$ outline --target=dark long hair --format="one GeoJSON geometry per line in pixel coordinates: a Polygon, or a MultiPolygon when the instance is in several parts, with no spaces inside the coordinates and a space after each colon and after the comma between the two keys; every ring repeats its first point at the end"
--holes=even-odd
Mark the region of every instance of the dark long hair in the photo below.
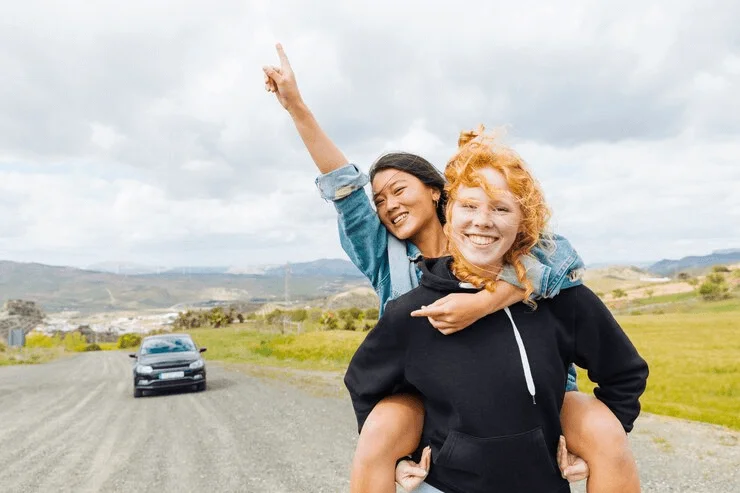
{"type": "Polygon", "coordinates": [[[441,172],[425,159],[417,155],[404,152],[394,152],[385,154],[378,158],[370,168],[369,175],[371,183],[377,173],[386,169],[393,169],[405,172],[414,176],[426,185],[440,192],[440,197],[436,206],[436,213],[439,220],[442,225],[446,224],[445,210],[447,199],[447,195],[445,191],[445,179],[441,172]]]}

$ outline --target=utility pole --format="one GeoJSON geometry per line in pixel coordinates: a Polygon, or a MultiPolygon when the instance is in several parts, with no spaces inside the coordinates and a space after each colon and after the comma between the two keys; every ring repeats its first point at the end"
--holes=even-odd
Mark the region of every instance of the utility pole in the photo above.
{"type": "Polygon", "coordinates": [[[289,303],[289,280],[291,269],[290,271],[290,266],[289,262],[285,265],[284,288],[284,299],[286,307],[286,309],[289,303]]]}
{"type": "MultiPolygon", "coordinates": [[[[285,266],[284,283],[284,299],[285,309],[288,310],[289,306],[289,285],[290,269],[290,265],[287,261],[285,266]]],[[[288,320],[288,316],[283,314],[283,333],[285,333],[286,327],[288,320]]]]}

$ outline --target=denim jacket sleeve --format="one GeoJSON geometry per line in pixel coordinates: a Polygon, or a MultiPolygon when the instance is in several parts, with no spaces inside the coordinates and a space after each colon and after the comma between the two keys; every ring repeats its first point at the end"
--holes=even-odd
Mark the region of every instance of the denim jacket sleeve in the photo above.
{"type": "MultiPolygon", "coordinates": [[[[534,247],[531,254],[522,259],[528,277],[532,283],[535,297],[550,298],[555,296],[562,290],[581,284],[581,277],[584,267],[583,261],[565,237],[558,235],[552,235],[552,240],[544,240],[534,247]]],[[[513,266],[507,264],[502,270],[499,279],[516,286],[522,287],[518,280],[513,266]]]]}
{"type": "Polygon", "coordinates": [[[370,281],[381,300],[390,299],[390,269],[387,252],[388,246],[387,231],[378,218],[363,188],[370,179],[353,164],[349,164],[341,168],[319,176],[315,181],[323,198],[332,201],[338,214],[338,226],[341,245],[349,258],[370,281]]]}

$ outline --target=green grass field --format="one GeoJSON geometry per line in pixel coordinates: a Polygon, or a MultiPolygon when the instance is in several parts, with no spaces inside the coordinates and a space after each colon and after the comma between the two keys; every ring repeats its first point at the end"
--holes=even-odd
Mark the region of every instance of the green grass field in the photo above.
{"type": "Polygon", "coordinates": [[[231,363],[253,363],[304,369],[333,370],[344,370],[355,351],[367,333],[350,331],[322,331],[306,332],[296,335],[281,335],[273,332],[255,331],[250,325],[242,324],[223,329],[198,329],[190,331],[199,346],[208,347],[206,358],[231,363]]]}
{"type": "MultiPolygon", "coordinates": [[[[650,375],[646,392],[641,400],[644,411],[723,425],[740,430],[740,310],[727,308],[733,305],[731,299],[726,302],[707,303],[704,310],[695,309],[688,313],[667,313],[663,315],[617,316],[619,322],[650,366],[650,375]]],[[[594,387],[583,371],[579,371],[579,387],[586,392],[594,387]]]]}
{"type": "MultiPolygon", "coordinates": [[[[734,299],[710,303],[682,296],[672,308],[674,313],[633,315],[617,315],[619,321],[650,366],[650,374],[647,390],[642,399],[643,411],[718,424],[740,430],[740,300],[734,299]]],[[[244,362],[283,367],[328,370],[344,370],[356,348],[365,337],[365,333],[341,331],[309,332],[297,335],[282,335],[251,330],[243,325],[225,329],[199,329],[191,332],[199,344],[208,347],[207,358],[227,362],[244,362]]],[[[590,392],[593,387],[584,372],[580,370],[579,383],[582,391],[590,392]]]]}

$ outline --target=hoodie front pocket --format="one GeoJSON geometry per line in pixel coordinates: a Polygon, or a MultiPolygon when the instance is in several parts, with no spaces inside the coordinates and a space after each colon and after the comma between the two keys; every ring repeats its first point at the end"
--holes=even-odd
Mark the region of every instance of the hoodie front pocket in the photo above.
{"type": "Polygon", "coordinates": [[[454,484],[462,490],[480,493],[499,492],[506,493],[523,492],[534,493],[555,491],[568,484],[560,475],[546,446],[543,432],[541,426],[523,433],[497,437],[481,438],[472,436],[456,431],[451,431],[439,453],[435,465],[445,468],[461,471],[468,474],[453,473],[454,481],[467,484],[454,484]]]}

